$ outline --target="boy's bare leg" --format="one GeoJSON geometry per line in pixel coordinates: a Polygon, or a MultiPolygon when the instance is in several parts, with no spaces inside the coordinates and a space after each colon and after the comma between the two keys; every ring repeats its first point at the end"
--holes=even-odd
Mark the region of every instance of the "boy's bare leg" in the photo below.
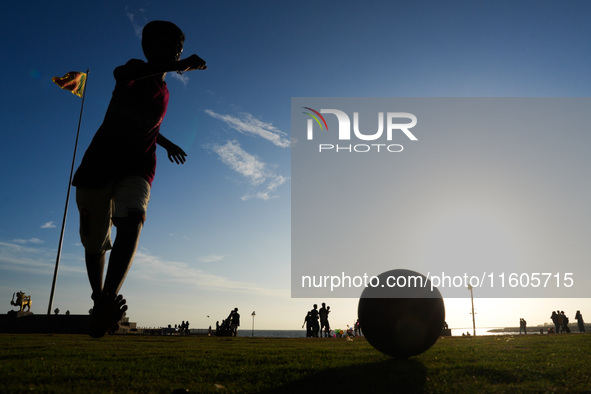
{"type": "Polygon", "coordinates": [[[86,252],[85,254],[85,258],[88,276],[92,291],[92,299],[97,300],[102,293],[103,289],[103,277],[105,261],[105,252],[94,253],[86,252]]]}
{"type": "Polygon", "coordinates": [[[143,224],[143,220],[138,217],[131,216],[124,218],[117,218],[112,221],[117,228],[117,234],[111,251],[107,273],[103,289],[103,294],[107,294],[113,296],[117,295],[131,266],[139,242],[139,238],[143,224]]]}
{"type": "Polygon", "coordinates": [[[143,226],[142,218],[129,217],[114,219],[113,222],[117,229],[117,233],[109,259],[109,263],[105,280],[100,300],[95,302],[97,313],[93,314],[94,320],[91,324],[92,325],[90,335],[97,338],[102,337],[121,320],[127,309],[126,300],[118,293],[131,266],[138,245],[140,232],[143,226]]]}

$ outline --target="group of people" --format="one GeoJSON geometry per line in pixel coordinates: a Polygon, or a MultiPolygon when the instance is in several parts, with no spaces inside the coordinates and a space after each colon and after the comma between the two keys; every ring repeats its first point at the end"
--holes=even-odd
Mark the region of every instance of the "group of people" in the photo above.
{"type": "MultiPolygon", "coordinates": [[[[548,328],[548,334],[561,333],[570,333],[569,320],[564,311],[553,311],[550,317],[554,325],[554,328],[548,328]]],[[[581,313],[578,309],[574,317],[577,321],[578,328],[579,332],[584,333],[585,331],[585,327],[583,318],[581,313]]],[[[520,318],[520,328],[519,333],[527,334],[527,323],[524,318],[520,318]]],[[[543,329],[540,329],[540,332],[543,333],[543,329]]]]}
{"type": "Polygon", "coordinates": [[[189,335],[189,321],[182,321],[181,325],[179,326],[179,330],[182,336],[183,335],[189,335]]]}
{"type": "Polygon", "coordinates": [[[222,320],[222,324],[217,320],[216,325],[215,336],[231,336],[236,337],[238,328],[240,325],[240,315],[238,312],[238,308],[234,308],[230,313],[226,319],[222,320]]]}
{"type": "MultiPolygon", "coordinates": [[[[569,318],[565,315],[564,311],[557,311],[552,311],[551,317],[550,317],[555,327],[553,332],[552,329],[549,329],[548,333],[564,333],[562,332],[570,333],[569,322],[569,318]]],[[[584,333],[585,331],[584,321],[581,313],[578,309],[574,317],[577,321],[578,328],[579,332],[584,333]]]]}
{"type": "Polygon", "coordinates": [[[313,309],[307,313],[302,328],[306,327],[306,337],[318,337],[320,336],[331,337],[331,330],[330,325],[328,320],[328,316],[330,312],[330,306],[327,307],[325,303],[322,303],[322,306],[319,310],[317,304],[313,304],[313,309]]]}
{"type": "Polygon", "coordinates": [[[347,332],[348,335],[351,336],[358,337],[362,336],[361,327],[359,320],[360,319],[357,319],[353,327],[346,326],[348,327],[347,332]]]}
{"type": "Polygon", "coordinates": [[[174,328],[172,328],[172,324],[171,326],[169,323],[167,332],[170,334],[175,333],[177,333],[181,335],[189,335],[190,331],[189,330],[189,321],[182,321],[182,323],[177,325],[175,323],[174,328]]]}

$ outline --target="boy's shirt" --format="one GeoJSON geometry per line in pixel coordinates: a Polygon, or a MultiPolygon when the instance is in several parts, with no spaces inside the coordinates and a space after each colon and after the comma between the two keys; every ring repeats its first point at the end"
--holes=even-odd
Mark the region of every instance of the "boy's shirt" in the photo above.
{"type": "Polygon", "coordinates": [[[103,122],[94,137],[83,158],[80,166],[76,172],[72,185],[90,188],[103,186],[108,183],[133,175],[142,176],[151,184],[155,176],[156,162],[156,140],[159,134],[159,129],[167,108],[169,93],[165,82],[155,77],[144,78],[144,79],[116,84],[112,97],[103,122]]]}

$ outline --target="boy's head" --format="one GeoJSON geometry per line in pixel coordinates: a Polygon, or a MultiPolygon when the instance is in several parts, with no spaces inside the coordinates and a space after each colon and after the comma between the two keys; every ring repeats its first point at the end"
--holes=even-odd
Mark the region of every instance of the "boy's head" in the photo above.
{"type": "Polygon", "coordinates": [[[148,61],[157,61],[161,60],[166,61],[175,60],[179,60],[182,52],[185,36],[181,29],[172,22],[164,21],[152,21],[144,26],[142,33],[142,48],[148,61]]]}

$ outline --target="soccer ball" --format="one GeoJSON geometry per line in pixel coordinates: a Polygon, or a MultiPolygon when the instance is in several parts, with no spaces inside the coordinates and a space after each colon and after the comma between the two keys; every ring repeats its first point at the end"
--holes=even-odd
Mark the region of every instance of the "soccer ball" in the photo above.
{"type": "Polygon", "coordinates": [[[419,354],[427,350],[436,342],[440,335],[445,321],[445,309],[442,296],[438,289],[431,290],[431,284],[425,276],[413,271],[401,269],[397,269],[377,275],[381,282],[375,287],[367,287],[363,292],[360,298],[358,308],[358,316],[362,333],[373,347],[382,352],[393,357],[406,358],[419,354]],[[400,286],[390,286],[394,283],[400,286]],[[396,282],[390,278],[397,278],[396,282]]]}

